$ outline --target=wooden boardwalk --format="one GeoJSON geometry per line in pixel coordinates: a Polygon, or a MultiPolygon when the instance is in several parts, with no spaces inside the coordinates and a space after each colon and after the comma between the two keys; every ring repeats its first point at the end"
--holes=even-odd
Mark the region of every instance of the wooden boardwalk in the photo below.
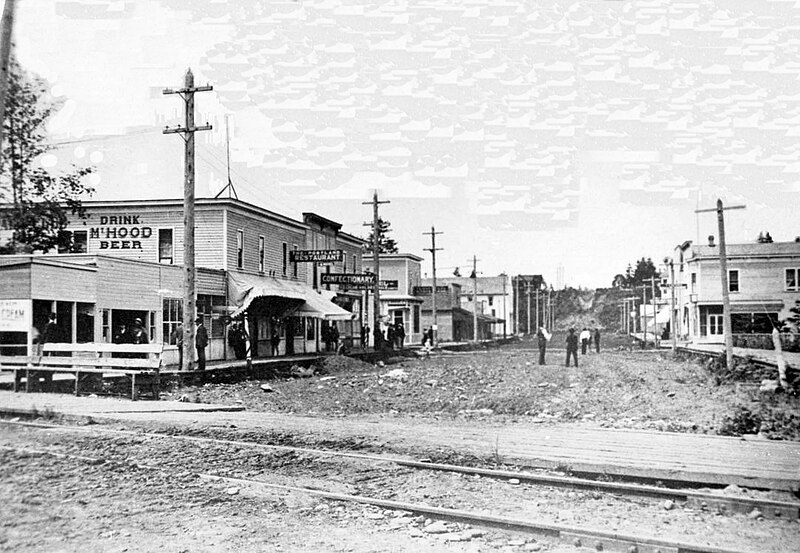
{"type": "Polygon", "coordinates": [[[233,406],[218,406],[167,401],[134,403],[112,398],[75,397],[61,394],[17,394],[0,390],[0,412],[17,414],[35,410],[101,419],[164,423],[173,425],[234,426],[239,429],[268,429],[325,436],[329,440],[357,437],[384,444],[395,450],[438,451],[457,451],[526,467],[567,468],[573,471],[635,476],[652,480],[678,481],[797,491],[800,487],[800,442],[771,441],[753,437],[748,439],[693,434],[650,431],[606,429],[586,424],[491,423],[465,420],[440,420],[376,416],[323,418],[260,412],[230,411],[233,406]]]}

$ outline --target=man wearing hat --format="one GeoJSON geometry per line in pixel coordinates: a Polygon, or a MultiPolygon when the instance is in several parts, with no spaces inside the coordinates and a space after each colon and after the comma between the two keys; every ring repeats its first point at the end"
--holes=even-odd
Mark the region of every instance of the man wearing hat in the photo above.
{"type": "Polygon", "coordinates": [[[144,327],[143,322],[141,318],[136,318],[130,330],[130,339],[131,343],[136,344],[149,344],[149,338],[147,333],[144,327]]]}
{"type": "Polygon", "coordinates": [[[197,355],[198,370],[205,370],[206,362],[205,349],[208,344],[208,334],[203,322],[203,316],[198,316],[195,321],[197,325],[195,339],[197,355]]]}

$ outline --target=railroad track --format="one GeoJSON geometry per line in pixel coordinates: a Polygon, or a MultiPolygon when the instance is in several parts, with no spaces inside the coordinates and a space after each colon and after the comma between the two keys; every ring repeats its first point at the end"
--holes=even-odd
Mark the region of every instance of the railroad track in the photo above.
{"type": "MultiPolygon", "coordinates": [[[[599,551],[623,551],[627,553],[742,553],[735,550],[681,542],[645,536],[605,531],[600,529],[589,528],[502,516],[496,516],[464,510],[438,507],[420,503],[401,502],[366,496],[335,493],[317,489],[277,484],[249,478],[238,478],[215,475],[201,472],[196,475],[203,480],[280,492],[305,494],[332,501],[355,503],[391,510],[397,510],[448,521],[466,523],[478,526],[520,532],[563,542],[578,547],[589,547],[599,551]]],[[[73,460],[94,465],[113,464],[119,466],[169,473],[169,468],[139,463],[32,448],[0,446],[0,450],[30,455],[52,456],[64,460],[73,460]]]]}
{"type": "Polygon", "coordinates": [[[695,490],[677,489],[648,485],[606,481],[548,474],[491,469],[451,464],[435,463],[428,461],[334,450],[292,446],[267,444],[238,440],[229,440],[196,436],[174,435],[152,432],[131,431],[92,427],[0,420],[0,424],[94,434],[102,434],[206,444],[243,447],[257,450],[282,451],[323,456],[341,457],[370,462],[388,463],[412,469],[456,473],[527,484],[581,490],[588,490],[626,496],[642,497],[685,504],[689,508],[721,514],[749,514],[756,510],[765,518],[800,522],[800,502],[728,495],[695,490]]]}

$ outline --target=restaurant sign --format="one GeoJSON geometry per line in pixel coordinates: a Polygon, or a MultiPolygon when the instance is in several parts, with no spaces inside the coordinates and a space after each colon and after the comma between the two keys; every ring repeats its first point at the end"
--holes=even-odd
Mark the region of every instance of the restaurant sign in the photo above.
{"type": "Polygon", "coordinates": [[[289,258],[291,262],[341,262],[344,258],[343,250],[291,250],[289,258]]]}

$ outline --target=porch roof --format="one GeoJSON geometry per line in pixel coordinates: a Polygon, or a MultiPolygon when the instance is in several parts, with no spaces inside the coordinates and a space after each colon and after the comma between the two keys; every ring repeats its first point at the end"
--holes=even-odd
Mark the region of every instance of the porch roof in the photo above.
{"type": "Polygon", "coordinates": [[[228,273],[228,303],[236,308],[230,315],[236,317],[245,311],[256,298],[265,297],[274,297],[292,300],[297,300],[296,305],[288,307],[284,315],[291,315],[318,318],[329,320],[349,320],[353,318],[353,314],[336,305],[311,288],[301,282],[279,279],[272,277],[239,273],[228,273]]]}

